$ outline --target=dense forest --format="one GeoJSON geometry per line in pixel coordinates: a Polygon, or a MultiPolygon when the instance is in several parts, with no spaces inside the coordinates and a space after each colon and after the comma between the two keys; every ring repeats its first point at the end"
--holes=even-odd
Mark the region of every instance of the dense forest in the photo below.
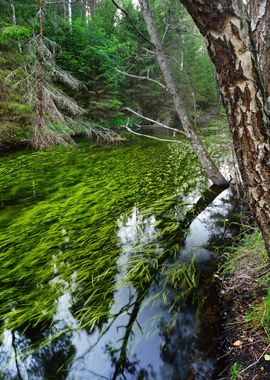
{"type": "MultiPolygon", "coordinates": [[[[50,1],[42,2],[1,0],[0,33],[0,66],[1,80],[0,117],[1,123],[0,138],[2,142],[30,141],[35,146],[40,147],[70,140],[70,136],[84,134],[88,135],[103,128],[118,130],[126,121],[125,107],[129,107],[146,116],[179,127],[179,123],[171,99],[165,87],[161,88],[161,75],[152,50],[152,45],[147,36],[147,30],[137,4],[130,1],[123,1],[124,14],[110,0],[69,1],[50,1]],[[43,124],[43,137],[38,138],[37,133],[39,123],[43,124]],[[39,108],[45,109],[40,121],[37,116],[39,108]]],[[[176,83],[182,90],[186,107],[194,119],[202,115],[220,112],[220,104],[213,69],[203,40],[190,17],[178,1],[154,1],[152,5],[154,18],[165,52],[168,57],[176,83]]]]}
{"type": "Polygon", "coordinates": [[[270,2],[261,0],[0,0],[0,328],[0,380],[270,380],[270,129],[270,53],[270,2]]]}

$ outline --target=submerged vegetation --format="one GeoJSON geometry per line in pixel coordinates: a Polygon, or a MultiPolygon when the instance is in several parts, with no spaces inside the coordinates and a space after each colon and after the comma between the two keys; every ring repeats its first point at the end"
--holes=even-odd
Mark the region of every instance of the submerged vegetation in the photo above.
{"type": "MultiPolygon", "coordinates": [[[[154,332],[148,337],[144,335],[144,344],[149,344],[156,331],[161,329],[160,344],[169,345],[169,336],[176,333],[181,341],[186,339],[183,328],[193,331],[193,343],[182,352],[180,362],[186,363],[180,371],[190,373],[188,350],[195,350],[198,356],[204,355],[196,342],[198,323],[203,332],[208,320],[214,320],[217,312],[209,301],[208,292],[212,285],[211,270],[209,266],[205,273],[188,248],[186,258],[180,254],[190,224],[210,200],[205,197],[205,204],[197,202],[197,211],[193,212],[194,195],[207,189],[207,179],[203,177],[195,156],[176,145],[143,142],[126,145],[117,148],[94,146],[82,141],[77,148],[64,149],[60,147],[52,151],[15,153],[2,157],[1,190],[1,266],[0,313],[2,321],[1,371],[8,380],[16,371],[12,363],[12,347],[8,343],[11,338],[16,351],[17,365],[22,374],[38,371],[40,378],[46,378],[45,369],[55,359],[52,375],[68,373],[72,376],[86,370],[81,357],[90,358],[96,351],[90,347],[83,349],[78,342],[85,334],[93,343],[97,338],[97,349],[105,348],[104,360],[111,356],[112,363],[100,370],[90,363],[88,369],[105,373],[132,373],[128,348],[137,347],[132,337],[134,333],[139,337],[148,330],[154,332]],[[127,327],[119,342],[109,340],[115,325],[127,327]],[[147,312],[151,317],[142,317],[147,312]],[[136,320],[140,325],[138,332],[136,320]],[[50,355],[57,355],[57,360],[50,355]]],[[[164,347],[164,362],[168,371],[178,371],[178,363],[168,364],[164,347]]]]}
{"type": "MultiPolygon", "coordinates": [[[[231,24],[233,40],[228,33],[215,39],[215,23],[212,34],[208,32],[207,5],[221,18],[226,5],[221,2],[205,2],[205,11],[197,14],[199,7],[186,0],[0,0],[0,150],[21,146],[32,149],[1,156],[0,172],[0,380],[55,379],[159,380],[188,379],[209,380],[215,372],[216,361],[224,360],[221,373],[225,380],[269,380],[270,344],[270,287],[268,209],[269,137],[266,133],[267,106],[263,107],[262,84],[254,85],[263,75],[249,79],[258,68],[247,74],[232,43],[237,36],[244,47],[261,45],[255,41],[256,33],[246,42],[245,22],[231,24]],[[225,306],[225,352],[217,359],[220,306],[216,286],[220,243],[230,238],[230,222],[239,210],[233,210],[235,197],[231,184],[236,187],[238,198],[242,196],[242,188],[263,233],[255,226],[241,226],[236,246],[223,248],[221,301],[225,306]],[[223,107],[218,92],[213,67],[208,56],[206,45],[193,20],[208,40],[208,47],[223,87],[223,99],[233,134],[229,135],[223,107]],[[246,85],[245,95],[233,82],[242,76],[246,85]],[[228,63],[240,62],[236,72],[228,63]],[[247,116],[239,108],[241,96],[247,116]],[[118,144],[100,144],[100,140],[104,140],[118,144]],[[256,118],[252,103],[258,108],[256,118]],[[223,79],[223,65],[227,68],[223,79]]],[[[250,68],[257,59],[252,51],[250,68]]],[[[232,3],[228,14],[235,11],[232,3]]],[[[244,14],[241,21],[251,17],[244,14]]]]}
{"type": "MultiPolygon", "coordinates": [[[[170,155],[166,157],[169,147],[159,148],[159,172],[148,169],[155,166],[155,146],[146,147],[144,155],[136,156],[136,150],[141,146],[102,150],[98,148],[90,152],[87,145],[80,150],[54,151],[54,166],[47,159],[48,153],[23,153],[19,160],[21,169],[18,180],[15,173],[19,159],[15,156],[16,167],[11,156],[1,159],[7,162],[3,167],[5,171],[1,176],[1,198],[2,208],[7,206],[7,214],[3,214],[1,225],[5,232],[1,239],[1,245],[3,268],[9,268],[9,278],[5,277],[7,272],[3,270],[3,281],[6,285],[6,291],[1,296],[2,315],[7,315],[8,327],[21,316],[33,324],[52,315],[55,310],[54,300],[58,298],[64,283],[72,283],[72,276],[76,273],[78,286],[91,279],[95,292],[91,294],[92,309],[95,304],[99,307],[99,300],[103,290],[103,284],[114,285],[115,267],[109,264],[120,254],[114,225],[125,209],[130,210],[134,205],[143,212],[142,223],[146,223],[152,214],[156,214],[155,229],[159,226],[158,218],[165,213],[172,220],[162,232],[155,231],[155,240],[159,240],[159,234],[172,233],[179,227],[171,214],[173,204],[181,203],[179,194],[169,196],[172,181],[186,193],[198,182],[194,178],[189,178],[188,173],[183,171],[177,173],[183,161],[188,166],[189,157],[172,146],[170,155]],[[33,300],[33,288],[35,288],[37,312],[32,306],[28,311],[29,297],[33,300]],[[19,309],[15,308],[16,292],[25,289],[20,297],[19,309]],[[47,288],[49,292],[44,298],[45,286],[54,277],[60,279],[47,288]],[[82,262],[73,249],[86,250],[82,262]],[[171,166],[170,156],[178,155],[178,163],[171,166]],[[170,165],[171,169],[164,176],[162,166],[170,165]],[[37,276],[40,276],[40,287],[35,287],[32,281],[37,282],[37,276]],[[12,308],[7,314],[5,299],[12,308]],[[162,180],[163,186],[161,191],[156,183],[162,180]],[[144,211],[144,204],[151,204],[151,208],[144,211]],[[23,288],[17,287],[23,278],[23,288]],[[9,209],[14,210],[15,214],[11,217],[9,209]],[[99,171],[102,164],[103,168],[102,178],[99,171]],[[142,177],[142,167],[147,175],[142,177]],[[35,272],[35,276],[30,272],[31,267],[35,272]],[[113,167],[117,169],[111,174],[113,167]],[[143,181],[138,180],[139,174],[143,181]],[[81,270],[86,266],[86,272],[81,270]],[[55,168],[53,176],[51,170],[55,168]],[[23,182],[21,176],[24,172],[23,182]],[[152,156],[152,160],[147,159],[152,156]]],[[[138,245],[138,254],[134,255],[130,264],[138,283],[147,274],[141,269],[146,265],[146,271],[148,266],[147,250],[150,257],[156,250],[156,243],[142,242],[143,253],[138,245]],[[140,268],[135,266],[136,259],[140,268]]],[[[84,322],[93,325],[89,315],[84,322]]],[[[120,223],[126,223],[123,215],[120,223]]],[[[83,316],[83,308],[78,311],[83,316]]],[[[103,306],[106,311],[105,302],[103,306]]]]}

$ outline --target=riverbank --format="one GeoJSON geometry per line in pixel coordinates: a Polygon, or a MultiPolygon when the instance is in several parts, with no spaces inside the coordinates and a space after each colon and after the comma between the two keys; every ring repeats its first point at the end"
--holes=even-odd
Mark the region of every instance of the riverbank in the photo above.
{"type": "Polygon", "coordinates": [[[267,255],[264,249],[263,241],[259,230],[250,227],[245,231],[244,235],[235,247],[226,249],[225,260],[221,269],[221,287],[220,291],[223,313],[223,322],[221,340],[221,349],[218,362],[219,369],[215,378],[219,380],[270,380],[270,292],[269,288],[270,282],[270,267],[267,255]]]}

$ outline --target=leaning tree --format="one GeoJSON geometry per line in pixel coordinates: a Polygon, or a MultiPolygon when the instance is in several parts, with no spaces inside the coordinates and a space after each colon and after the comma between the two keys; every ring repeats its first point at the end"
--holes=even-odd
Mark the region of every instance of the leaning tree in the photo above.
{"type": "Polygon", "coordinates": [[[242,177],[245,193],[252,211],[263,234],[268,254],[270,254],[270,125],[269,121],[270,109],[270,53],[269,49],[270,39],[270,2],[266,0],[220,0],[180,0],[192,17],[207,42],[209,54],[216,69],[218,83],[226,110],[233,139],[234,148],[242,177]]]}

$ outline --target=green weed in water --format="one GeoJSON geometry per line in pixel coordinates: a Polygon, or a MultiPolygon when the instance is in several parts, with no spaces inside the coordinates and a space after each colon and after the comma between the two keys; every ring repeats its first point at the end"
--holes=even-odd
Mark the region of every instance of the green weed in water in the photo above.
{"type": "MultiPolygon", "coordinates": [[[[195,157],[181,147],[163,144],[143,143],[116,148],[92,147],[86,143],[66,150],[62,148],[40,152],[27,152],[12,154],[2,158],[0,170],[0,225],[2,232],[0,239],[0,314],[2,331],[16,331],[19,336],[26,336],[30,344],[22,349],[21,356],[35,348],[38,356],[44,346],[61,335],[70,340],[69,333],[74,329],[101,330],[110,317],[110,310],[115,292],[122,286],[132,286],[141,294],[149,288],[157,275],[164,275],[165,281],[169,281],[182,298],[187,290],[196,287],[197,275],[194,267],[168,266],[167,258],[173,258],[181,244],[186,231],[179,230],[179,223],[190,206],[185,203],[186,196],[207,186],[207,180],[203,177],[195,157]],[[61,297],[70,295],[69,309],[73,319],[72,323],[59,324],[58,316],[61,297]],[[124,265],[118,261],[127,256],[124,265]]],[[[161,297],[165,303],[169,296],[163,293],[161,297]]]]}

